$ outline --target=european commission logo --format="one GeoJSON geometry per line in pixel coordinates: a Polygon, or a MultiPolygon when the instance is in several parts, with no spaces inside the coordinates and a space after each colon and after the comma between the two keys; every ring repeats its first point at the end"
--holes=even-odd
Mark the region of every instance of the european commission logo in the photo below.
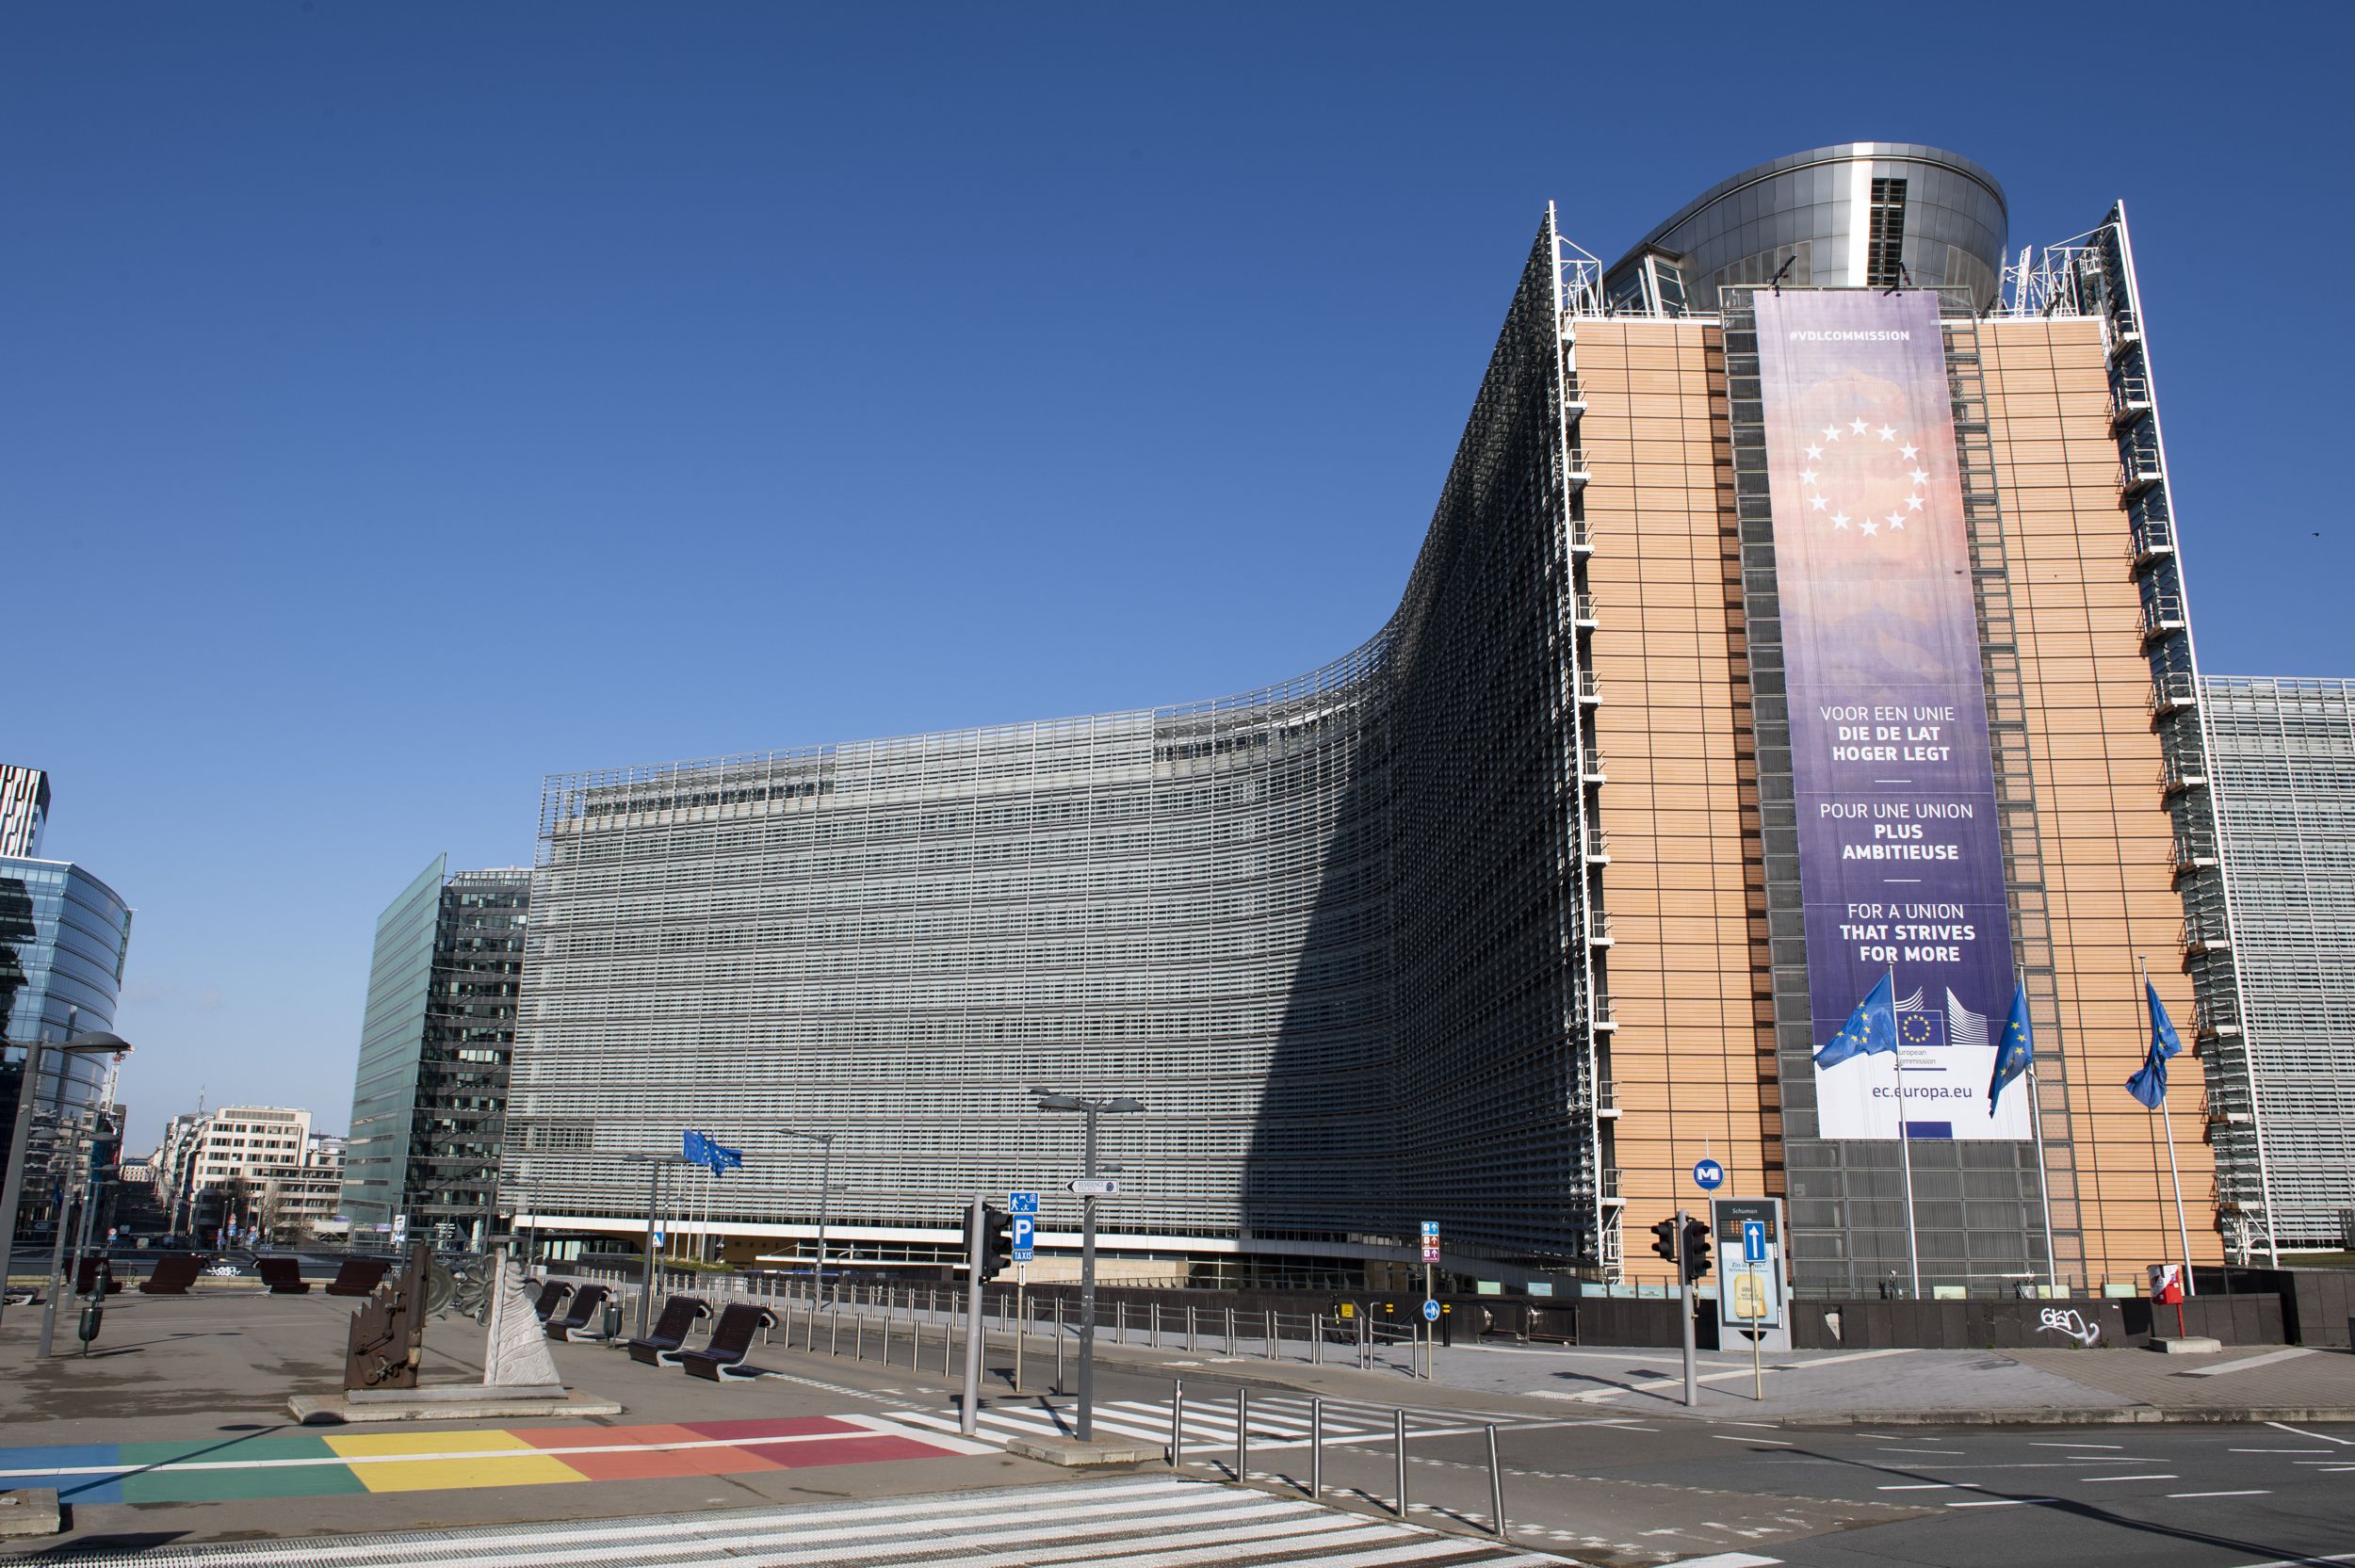
{"type": "Polygon", "coordinates": [[[1898,1044],[1904,1048],[1941,1049],[1952,1044],[1984,1047],[1989,1043],[1988,1016],[1967,1009],[1950,989],[1945,992],[1943,1010],[1925,1002],[1921,988],[1894,1004],[1898,1044]]]}
{"type": "Polygon", "coordinates": [[[1885,422],[1876,426],[1862,416],[1845,422],[1830,421],[1803,450],[1808,463],[1798,476],[1811,517],[1821,513],[1833,531],[1851,532],[1854,537],[1893,540],[1903,535],[1908,523],[1919,519],[1926,507],[1930,476],[1919,461],[1919,448],[1901,428],[1885,422]]]}

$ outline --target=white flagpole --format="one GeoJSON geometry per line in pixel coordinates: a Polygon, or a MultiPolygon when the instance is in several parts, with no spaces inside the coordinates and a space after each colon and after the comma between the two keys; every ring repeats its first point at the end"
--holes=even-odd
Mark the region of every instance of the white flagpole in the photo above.
{"type": "MultiPolygon", "coordinates": [[[[2168,1161],[2179,1235],[2180,1255],[2183,1261],[2183,1291],[2187,1298],[2196,1294],[2178,1162],[2171,1133],[2171,1113],[2163,1091],[2159,1107],[2168,1161]]],[[[2140,999],[2147,1016],[2149,1010],[2150,984],[2146,962],[2137,955],[2146,990],[2140,999]]],[[[2146,1018],[2152,1029],[2155,1045],[2155,1020],[2146,1018]]]]}
{"type": "MultiPolygon", "coordinates": [[[[1921,1299],[1921,1275],[1909,1154],[1909,1135],[1903,1100],[1903,1078],[1902,1040],[1892,1038],[1892,1062],[1895,1072],[1897,1128],[1900,1144],[1907,1237],[1912,1298],[1921,1299]]],[[[1893,963],[1888,970],[1892,1037],[1896,1036],[1893,963]]]]}
{"type": "MultiPolygon", "coordinates": [[[[2033,1022],[2031,1018],[2028,1058],[2024,1067],[2030,1117],[2039,1174],[2039,1194],[2047,1251],[2047,1284],[2057,1292],[2057,1269],[2049,1188],[2050,1172],[2041,1123],[2040,1091],[2036,1070],[2036,1053],[2033,1022]]],[[[2022,998],[2025,1002],[2024,972],[2022,968],[2016,971],[2016,979],[2022,998]]]]}

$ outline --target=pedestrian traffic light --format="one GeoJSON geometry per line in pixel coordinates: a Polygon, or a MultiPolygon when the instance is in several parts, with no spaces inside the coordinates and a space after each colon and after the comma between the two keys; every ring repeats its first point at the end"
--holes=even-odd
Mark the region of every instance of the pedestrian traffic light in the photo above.
{"type": "Polygon", "coordinates": [[[980,1257],[980,1279],[984,1282],[993,1279],[1012,1262],[1011,1217],[1006,1211],[985,1204],[983,1210],[983,1232],[980,1257]]]}
{"type": "Polygon", "coordinates": [[[1658,1222],[1650,1228],[1655,1239],[1652,1247],[1655,1254],[1664,1260],[1672,1263],[1677,1262],[1677,1221],[1673,1217],[1658,1222]]]}
{"type": "Polygon", "coordinates": [[[1697,1283],[1711,1272],[1710,1240],[1711,1226],[1699,1219],[1687,1219],[1683,1235],[1683,1252],[1682,1279],[1687,1285],[1697,1283]]]}

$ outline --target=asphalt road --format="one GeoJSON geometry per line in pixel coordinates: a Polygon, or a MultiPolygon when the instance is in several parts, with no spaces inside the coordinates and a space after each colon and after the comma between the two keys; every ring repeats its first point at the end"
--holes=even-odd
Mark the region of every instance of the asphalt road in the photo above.
{"type": "MultiPolygon", "coordinates": [[[[1634,1565],[1736,1553],[1735,1559],[1843,1568],[1894,1562],[1970,1568],[2089,1568],[2100,1564],[2240,1565],[2355,1556],[2355,1427],[2204,1425],[1823,1430],[1661,1417],[1578,1415],[1553,1421],[1505,1417],[1496,1436],[1514,1538],[1596,1562],[1634,1565]]],[[[1485,1414],[1450,1420],[1447,1392],[1427,1386],[1401,1392],[1418,1407],[1408,1441],[1410,1518],[1477,1528],[1491,1522],[1485,1414]]],[[[1324,1479],[1346,1505],[1385,1512],[1396,1502],[1396,1451],[1386,1434],[1326,1444],[1324,1479]]],[[[1306,1445],[1270,1441],[1303,1413],[1279,1388],[1254,1392],[1255,1421],[1266,1421],[1247,1462],[1255,1483],[1280,1490],[1308,1481],[1306,1445]]],[[[1228,1477],[1233,1420],[1232,1390],[1207,1381],[1224,1369],[1208,1366],[1188,1384],[1189,1416],[1210,1441],[1190,1441],[1189,1468],[1228,1477]]],[[[1104,1368],[1098,1398],[1167,1410],[1168,1381],[1104,1368]]],[[[1327,1402],[1326,1426],[1372,1427],[1356,1407],[1327,1402]]]]}

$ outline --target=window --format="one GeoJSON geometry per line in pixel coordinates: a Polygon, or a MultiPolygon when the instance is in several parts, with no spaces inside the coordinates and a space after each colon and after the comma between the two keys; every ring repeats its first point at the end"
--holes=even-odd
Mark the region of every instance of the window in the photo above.
{"type": "Polygon", "coordinates": [[[1908,183],[1903,179],[1874,179],[1871,183],[1871,202],[1868,235],[1866,285],[1879,287],[1895,287],[1905,280],[1901,257],[1908,183]]]}

